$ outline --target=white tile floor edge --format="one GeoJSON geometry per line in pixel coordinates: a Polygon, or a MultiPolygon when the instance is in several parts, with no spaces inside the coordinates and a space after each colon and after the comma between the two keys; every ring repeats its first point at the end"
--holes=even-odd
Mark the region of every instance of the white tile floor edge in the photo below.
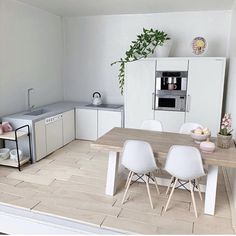
{"type": "Polygon", "coordinates": [[[236,214],[234,205],[233,200],[233,196],[232,191],[230,185],[230,184],[227,173],[225,168],[222,168],[224,179],[226,190],[229,201],[231,213],[232,222],[232,226],[236,234],[236,214]]]}
{"type": "Polygon", "coordinates": [[[88,225],[59,217],[55,216],[52,216],[34,211],[8,205],[9,204],[4,204],[0,203],[0,232],[8,234],[48,234],[81,234],[107,234],[111,235],[120,234],[122,233],[102,228],[95,226],[88,225]]]}

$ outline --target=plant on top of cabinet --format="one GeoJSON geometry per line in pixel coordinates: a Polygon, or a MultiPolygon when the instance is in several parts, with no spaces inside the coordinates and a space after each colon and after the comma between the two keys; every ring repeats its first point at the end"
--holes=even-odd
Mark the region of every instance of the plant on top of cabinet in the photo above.
{"type": "Polygon", "coordinates": [[[124,81],[125,73],[125,65],[126,63],[136,61],[145,58],[149,55],[153,54],[157,46],[163,46],[163,45],[165,41],[170,39],[166,33],[162,31],[152,29],[147,29],[143,28],[143,33],[137,36],[137,37],[136,41],[132,41],[132,43],[130,46],[129,50],[125,52],[125,57],[120,59],[121,60],[116,61],[111,64],[112,65],[119,63],[120,64],[119,75],[118,74],[119,80],[119,87],[121,91],[122,96],[123,94],[124,81]]]}

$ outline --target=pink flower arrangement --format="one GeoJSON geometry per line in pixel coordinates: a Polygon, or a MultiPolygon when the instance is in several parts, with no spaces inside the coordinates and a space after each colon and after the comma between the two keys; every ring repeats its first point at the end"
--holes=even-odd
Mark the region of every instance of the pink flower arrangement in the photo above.
{"type": "Polygon", "coordinates": [[[222,119],[220,130],[219,134],[227,136],[231,135],[231,133],[233,130],[232,128],[231,130],[232,121],[231,114],[227,113],[226,113],[222,119]]]}

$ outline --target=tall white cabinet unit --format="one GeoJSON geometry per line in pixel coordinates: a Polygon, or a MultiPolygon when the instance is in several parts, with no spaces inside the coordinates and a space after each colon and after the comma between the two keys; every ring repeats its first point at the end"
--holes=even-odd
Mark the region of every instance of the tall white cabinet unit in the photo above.
{"type": "Polygon", "coordinates": [[[179,132],[179,130],[181,126],[185,121],[185,112],[181,112],[175,111],[172,112],[168,111],[157,111],[156,109],[155,114],[155,120],[157,120],[161,122],[163,127],[163,130],[167,132],[179,132]]]}
{"type": "Polygon", "coordinates": [[[204,57],[196,57],[194,58],[150,58],[130,63],[129,62],[126,68],[125,89],[125,128],[139,128],[143,120],[153,119],[160,120],[163,125],[164,131],[173,132],[178,132],[181,125],[185,122],[195,122],[203,125],[211,130],[213,136],[216,136],[220,126],[222,107],[224,83],[226,58],[204,57]],[[155,72],[158,71],[187,71],[188,73],[187,83],[186,112],[174,111],[153,110],[154,101],[153,97],[155,90],[155,72]]]}
{"type": "Polygon", "coordinates": [[[220,126],[222,104],[224,84],[225,64],[225,58],[190,58],[189,61],[188,82],[187,97],[187,101],[186,122],[195,122],[199,123],[208,128],[212,131],[212,135],[215,137],[220,126]]]}
{"type": "Polygon", "coordinates": [[[154,111],[153,109],[155,81],[156,61],[154,60],[141,60],[136,62],[128,63],[126,68],[125,89],[125,128],[139,128],[143,120],[152,119],[154,118],[154,111]]]}

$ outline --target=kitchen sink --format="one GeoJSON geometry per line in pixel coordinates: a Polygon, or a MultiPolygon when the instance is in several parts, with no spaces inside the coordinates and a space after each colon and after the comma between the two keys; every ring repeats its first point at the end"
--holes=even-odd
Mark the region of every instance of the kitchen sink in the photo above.
{"type": "Polygon", "coordinates": [[[35,110],[31,112],[26,113],[23,115],[33,116],[37,116],[50,112],[50,110],[44,109],[37,109],[39,110],[35,110]]]}
{"type": "Polygon", "coordinates": [[[122,105],[110,104],[105,104],[97,105],[89,104],[85,106],[90,107],[106,108],[117,109],[121,107],[122,107],[122,105]]]}

